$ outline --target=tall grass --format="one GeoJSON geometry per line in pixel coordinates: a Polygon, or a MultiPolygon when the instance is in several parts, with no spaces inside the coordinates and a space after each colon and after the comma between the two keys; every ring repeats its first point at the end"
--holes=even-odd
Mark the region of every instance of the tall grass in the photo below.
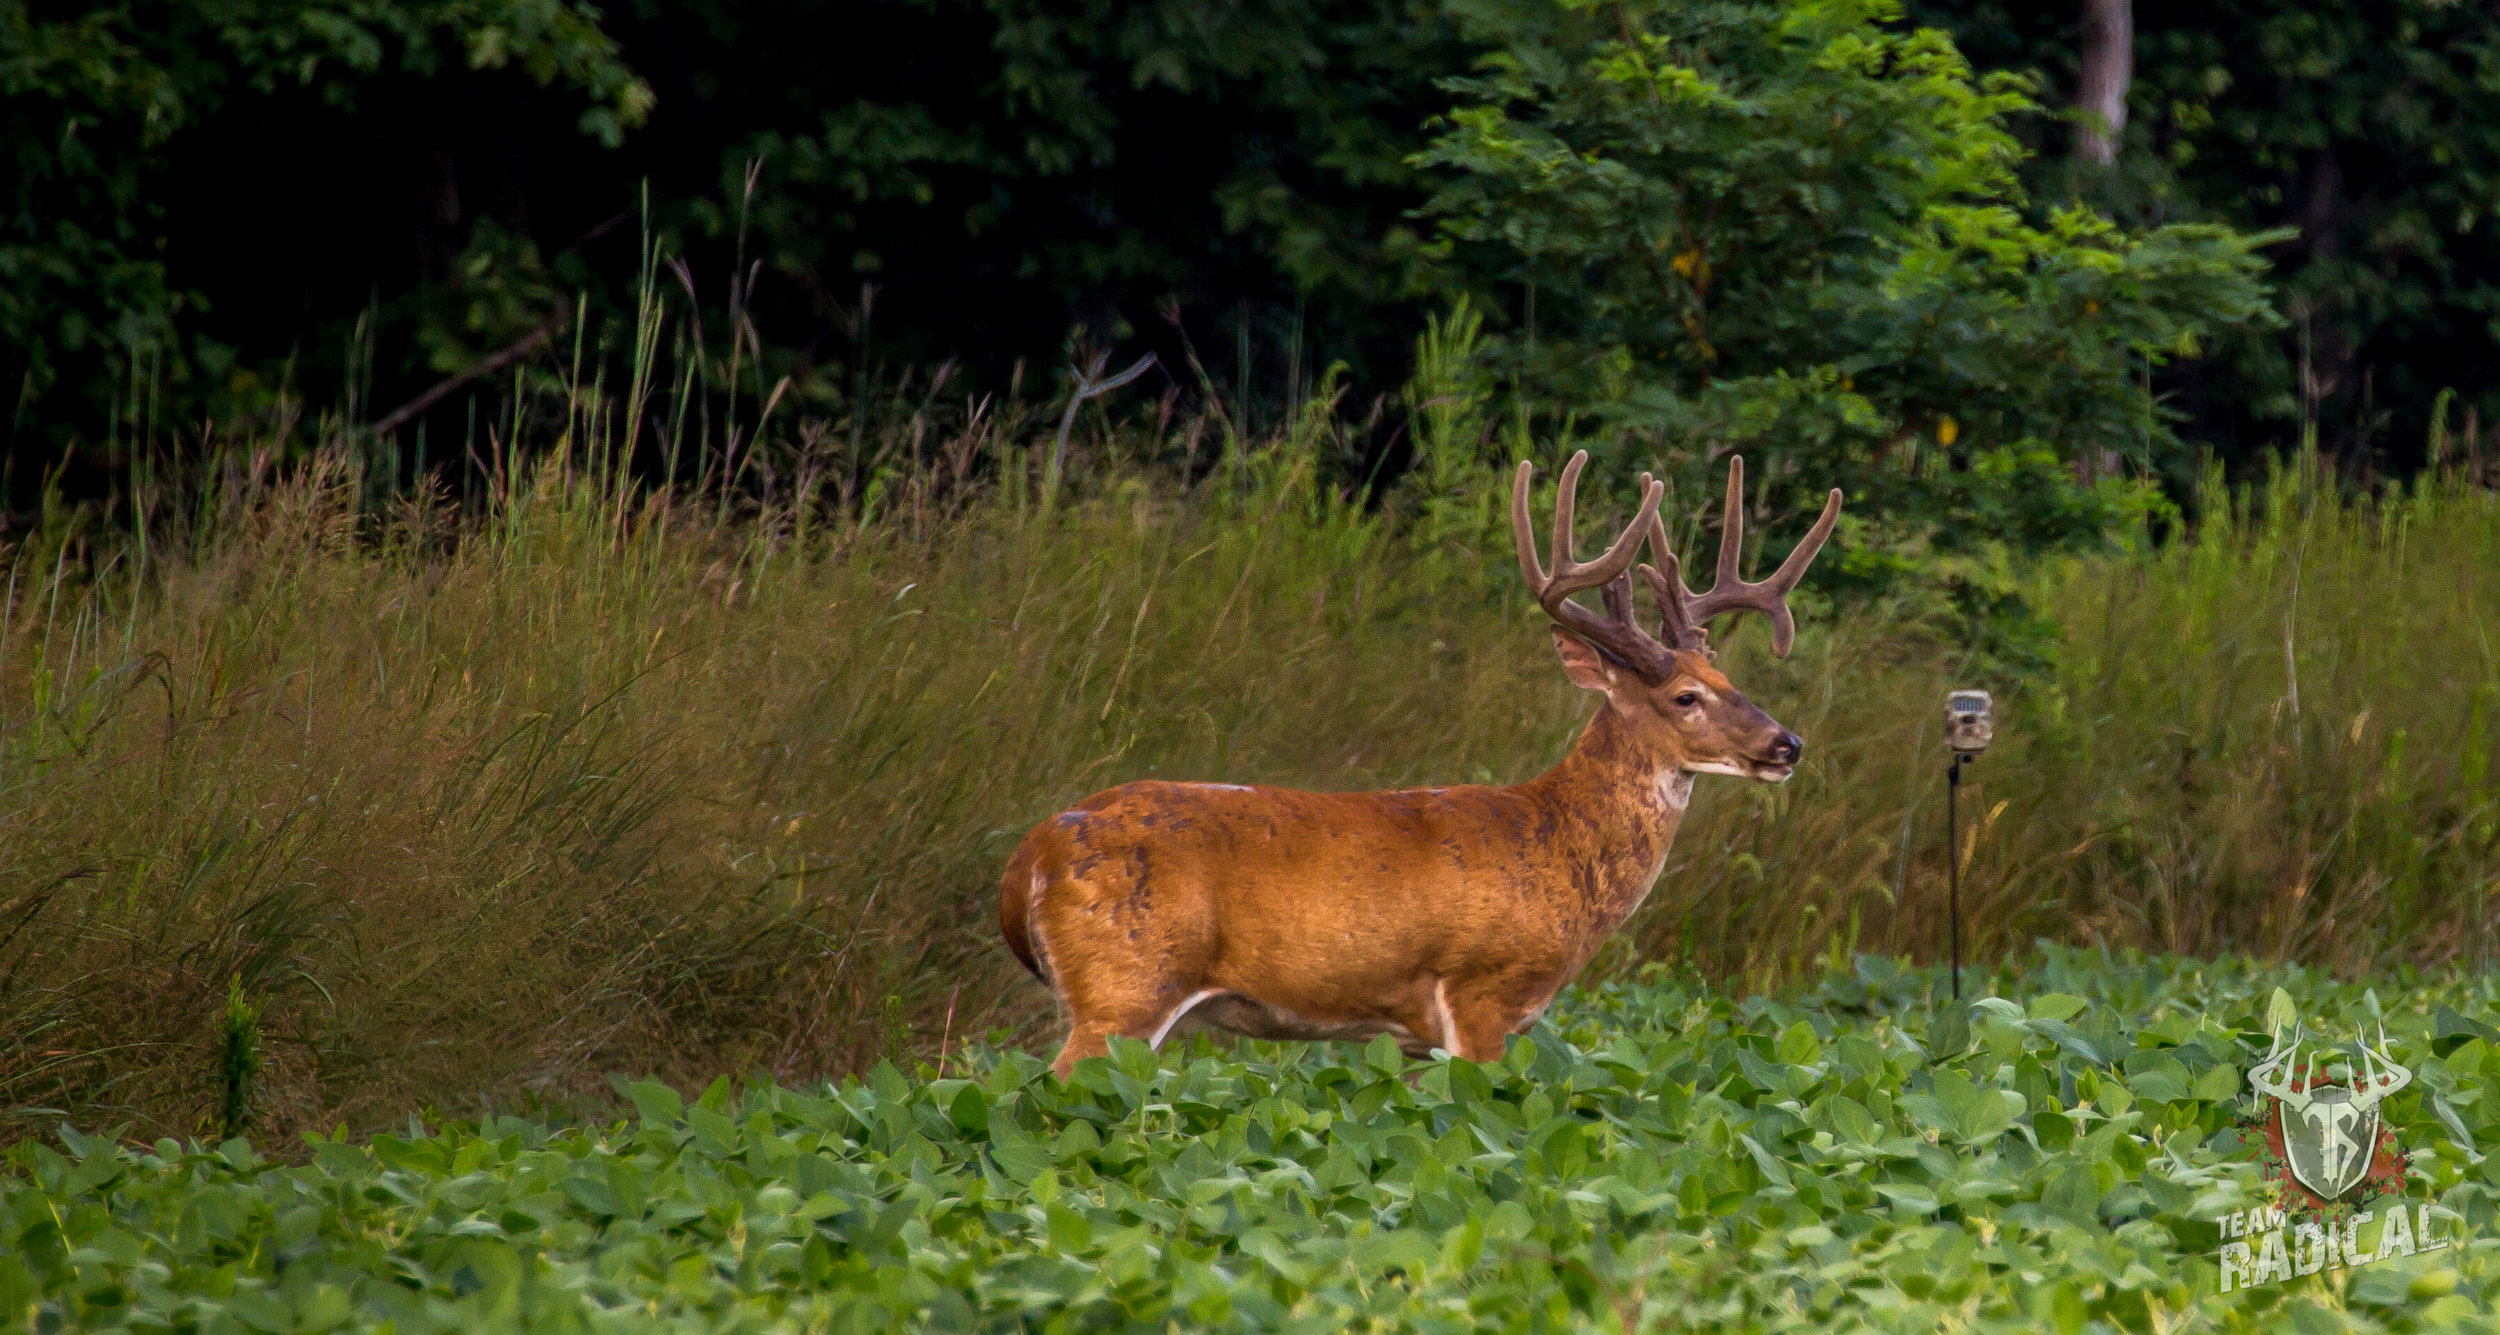
{"type": "MultiPolygon", "coordinates": [[[[2234,492],[2207,478],[2195,534],[2144,555],[2068,561],[2037,573],[2032,594],[2065,629],[2054,669],[2006,691],[1995,747],[1966,772],[1961,843],[1966,949],[1982,960],[2043,938],[2205,955],[2236,951],[2356,974],[2413,963],[2488,967],[2495,943],[2489,896],[2500,870],[2500,788],[2492,780],[2500,670],[2490,632],[2500,554],[2500,495],[2447,474],[2372,498],[2347,495],[2305,454],[2257,489],[2234,492]]],[[[1947,931],[1940,701],[1953,675],[1940,656],[1887,666],[1884,625],[1860,615],[1801,642],[1788,668],[1741,654],[1733,674],[1815,742],[1816,752],[1790,785],[1711,792],[1634,932],[1649,950],[1688,948],[1716,970],[1768,982],[1819,949],[1937,956],[1947,931]]]]}
{"type": "MultiPolygon", "coordinates": [[[[1564,753],[1591,703],[1564,682],[1486,506],[1412,495],[1370,511],[1317,484],[1328,417],[1225,451],[1213,475],[1166,469],[1101,464],[1070,502],[1039,504],[1040,441],[967,411],[948,438],[889,447],[927,466],[882,475],[883,504],[816,506],[814,482],[739,513],[712,492],[646,492],[589,447],[497,456],[491,501],[465,512],[418,493],[387,503],[347,453],[280,474],[246,459],[187,493],[158,495],[147,548],[53,529],[12,554],[0,662],[0,1107],[187,1133],[233,1122],[220,1038],[231,1006],[257,1011],[254,1125],[268,1133],[596,1094],[606,1071],[810,1075],[988,1033],[1048,1044],[1051,1004],[996,939],[995,876],[1026,827],[1089,792],[1149,774],[1337,788],[1525,779],[1564,753]]],[[[2034,594],[2069,630],[2055,670],[2008,686],[1997,748],[1971,771],[1963,849],[1967,948],[1981,959],[2045,938],[2296,959],[2344,971],[2486,958],[2495,857],[2494,704],[2485,572],[2500,568],[2500,504],[2454,480],[2373,499],[2342,495],[2304,463],[2252,498],[2209,486],[2201,527],[2152,555],[2072,562],[2036,573],[2034,594]]],[[[1751,985],[1857,950],[1936,957],[1945,938],[1940,706],[1954,663],[1866,611],[1812,614],[1784,664],[1751,626],[1721,655],[1732,676],[1811,743],[1789,785],[1705,781],[1658,891],[1604,964],[1666,954],[1751,985]]],[[[1490,475],[1442,479],[1443,494],[1498,489],[1490,475]]]]}

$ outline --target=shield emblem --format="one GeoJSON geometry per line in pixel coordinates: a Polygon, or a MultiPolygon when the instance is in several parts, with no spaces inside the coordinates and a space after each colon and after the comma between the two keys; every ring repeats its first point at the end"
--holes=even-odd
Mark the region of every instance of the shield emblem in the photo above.
{"type": "Polygon", "coordinates": [[[2305,1106],[2297,1108],[2287,1101],[2276,1101],[2276,1114],[2290,1172],[2296,1180],[2323,1201],[2334,1201],[2360,1183],[2368,1174],[2378,1147],[2380,1125],[2379,1098],[2357,1098],[2353,1089],[2344,1086],[2320,1084],[2307,1091],[2305,1106]]]}

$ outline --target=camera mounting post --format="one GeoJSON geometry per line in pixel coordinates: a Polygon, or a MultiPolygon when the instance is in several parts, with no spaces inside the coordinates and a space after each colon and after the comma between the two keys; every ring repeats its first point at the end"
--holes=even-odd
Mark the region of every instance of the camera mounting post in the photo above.
{"type": "Polygon", "coordinates": [[[1986,750],[1993,737],[1992,701],[1987,691],[1955,690],[1947,695],[1944,730],[1950,754],[1948,765],[1948,831],[1949,933],[1953,1000],[1960,1001],[1960,943],[1958,889],[1961,851],[1958,834],[1958,794],[1964,765],[1986,750]]]}

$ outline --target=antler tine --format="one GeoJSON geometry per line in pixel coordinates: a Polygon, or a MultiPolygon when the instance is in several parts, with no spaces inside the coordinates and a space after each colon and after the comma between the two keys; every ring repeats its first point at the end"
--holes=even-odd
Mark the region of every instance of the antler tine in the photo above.
{"type": "Polygon", "coordinates": [[[1522,459],[1515,472],[1512,505],[1512,515],[1516,548],[1523,576],[1532,593],[1540,598],[1547,581],[1547,576],[1537,552],[1530,506],[1529,490],[1533,472],[1533,462],[1522,459]]]}
{"type": "Polygon", "coordinates": [[[1828,493],[1825,507],[1805,538],[1800,541],[1764,586],[1776,588],[1783,596],[1794,588],[1835,527],[1843,504],[1843,492],[1835,487],[1828,493]]]}
{"type": "MultiPolygon", "coordinates": [[[[1794,642],[1794,618],[1785,601],[1832,532],[1843,504],[1842,491],[1833,488],[1816,523],[1772,576],[1758,583],[1746,584],[1740,576],[1744,531],[1743,502],[1743,459],[1735,455],[1731,460],[1716,572],[1712,589],[1698,596],[1683,588],[1680,579],[1644,574],[1663,604],[1675,604],[1666,615],[1667,628],[1685,648],[1700,649],[1705,645],[1708,621],[1725,612],[1760,611],[1772,620],[1774,654],[1785,658],[1794,642]]],[[[1674,570],[1672,555],[1667,552],[1663,525],[1657,525],[1652,541],[1668,571],[1674,570]]]]}
{"type": "MultiPolygon", "coordinates": [[[[1639,564],[1636,570],[1659,608],[1661,620],[1659,639],[1669,646],[1707,653],[1706,634],[1685,616],[1686,605],[1692,595],[1682,586],[1679,560],[1671,548],[1662,516],[1652,514],[1645,537],[1657,565],[1639,564]]],[[[1645,490],[1651,483],[1651,475],[1645,472],[1639,478],[1645,490]]]]}
{"type": "MultiPolygon", "coordinates": [[[[1574,523],[1576,507],[1576,487],[1587,458],[1586,451],[1576,452],[1566,463],[1557,486],[1551,525],[1551,544],[1554,578],[1559,582],[1568,580],[1574,571],[1574,523]]],[[[1601,556],[1600,565],[1607,558],[1601,556]]]]}
{"type": "Polygon", "coordinates": [[[1630,615],[1630,568],[1642,542],[1655,524],[1665,485],[1644,476],[1641,510],[1608,550],[1588,564],[1576,561],[1571,552],[1577,480],[1588,459],[1585,451],[1577,451],[1564,468],[1557,489],[1553,539],[1555,565],[1549,573],[1536,552],[1529,498],[1533,462],[1522,461],[1515,473],[1512,503],[1513,528],[1523,575],[1538,602],[1558,624],[1646,674],[1662,670],[1668,649],[1639,629],[1630,615]],[[1573,594],[1598,587],[1611,615],[1602,617],[1571,600],[1573,594]]]}
{"type": "Polygon", "coordinates": [[[1618,575],[1599,587],[1600,597],[1610,619],[1630,626],[1634,621],[1634,610],[1632,604],[1632,582],[1628,571],[1618,575]]]}
{"type": "Polygon", "coordinates": [[[1712,592],[1742,587],[1740,570],[1744,531],[1743,492],[1744,463],[1741,455],[1731,456],[1720,541],[1712,592]]]}
{"type": "Polygon", "coordinates": [[[1556,494],[1553,542],[1555,565],[1550,574],[1536,557],[1529,515],[1528,489],[1534,464],[1524,460],[1515,476],[1513,503],[1514,528],[1519,542],[1523,573],[1535,584],[1542,601],[1604,585],[1627,571],[1664,495],[1663,483],[1645,480],[1642,507],[1631,524],[1601,556],[1584,564],[1572,556],[1571,526],[1575,511],[1576,483],[1588,457],[1585,450],[1576,452],[1563,471],[1556,494]]]}

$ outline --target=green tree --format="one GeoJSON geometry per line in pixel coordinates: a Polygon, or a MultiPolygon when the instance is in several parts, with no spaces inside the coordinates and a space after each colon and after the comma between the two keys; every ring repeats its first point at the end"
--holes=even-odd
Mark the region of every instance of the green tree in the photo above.
{"type": "MultiPolygon", "coordinates": [[[[648,111],[650,91],[621,61],[594,8],[567,0],[268,0],[237,5],[194,0],[125,0],[47,19],[26,5],[0,6],[0,159],[11,182],[0,219],[0,379],[14,399],[13,424],[22,430],[35,400],[67,379],[74,392],[108,399],[126,390],[128,376],[218,374],[232,367],[231,351],[201,340],[185,317],[203,298],[168,272],[165,193],[170,156],[183,136],[225,106],[286,91],[309,94],[329,115],[354,116],[368,87],[384,76],[424,80],[455,70],[516,70],[538,85],[565,89],[581,102],[579,128],[611,146],[648,111]]],[[[229,207],[249,210],[270,202],[237,198],[229,207]]]]}
{"type": "MultiPolygon", "coordinates": [[[[2484,424],[2500,418],[2500,389],[2488,372],[2500,352],[2500,11],[2439,0],[2354,0],[2301,4],[2272,0],[2200,0],[2135,8],[2124,133],[2114,170],[2078,170],[2058,151],[2070,130],[2047,119],[2022,128],[2045,151],[2025,168],[2035,194],[2087,200],[2122,220],[2206,220],[2245,229],[2290,229],[2270,250],[2286,322],[2267,336],[2223,339],[2205,362],[2158,381],[2194,419],[2190,429],[2254,470],[2307,419],[2350,472],[2417,466],[2439,393],[2452,388],[2484,424]]],[[[1916,0],[1913,18],[1950,29],[1979,66],[2028,72],[2060,103],[2082,87],[2088,63],[2074,5],[2009,5],[1997,0],[1916,0]]]]}
{"type": "Polygon", "coordinates": [[[2141,479],[2186,451],[2145,380],[2152,368],[2197,353],[2212,328],[2268,321],[2257,238],[2207,224],[2130,231],[2085,208],[2032,208],[2017,178],[2025,153],[2008,124],[2036,108],[2023,78],[1975,74],[1944,32],[1894,26],[1899,7],[1876,0],[1693,4],[1638,0],[1459,0],[1472,33],[1501,46],[1478,75],[1451,84],[1461,99],[1424,161],[1450,175],[1430,206],[1444,221],[1450,262],[1484,278],[1482,299],[1509,307],[1510,323],[1487,347],[1533,410],[1592,441],[1620,470],[1664,470],[1691,511],[1703,510],[1712,458],[1729,449],[1752,455],[1761,515],[1777,521],[1807,514],[1822,488],[1844,486],[1863,525],[1830,577],[1933,606],[1956,622],[2019,631],[2027,616],[2011,591],[2006,557],[2094,545],[2152,498],[2141,479]]]}
{"type": "MultiPolygon", "coordinates": [[[[1425,237],[1409,213],[1424,192],[1409,157],[1424,145],[1423,121],[1443,100],[1433,82],[1467,63],[1453,24],[1436,0],[894,0],[830,7],[814,0],[736,6],[653,2],[647,8],[699,68],[740,73],[662,85],[661,133],[695,115],[723,132],[709,144],[711,181],[679,177],[691,236],[725,237],[735,229],[747,163],[761,164],[748,226],[792,299],[767,312],[766,327],[797,331],[855,306],[862,282],[877,285],[878,341],[898,358],[963,357],[977,368],[1055,352],[1073,325],[1096,341],[1169,338],[1157,308],[1178,299],[1202,341],[1241,330],[1268,356],[1301,310],[1305,361],[1388,362],[1410,336],[1422,291],[1414,263],[1425,237]],[[858,34],[831,63],[805,39],[831,22],[858,34]]],[[[631,54],[655,49],[630,20],[617,26],[631,54]]]]}

